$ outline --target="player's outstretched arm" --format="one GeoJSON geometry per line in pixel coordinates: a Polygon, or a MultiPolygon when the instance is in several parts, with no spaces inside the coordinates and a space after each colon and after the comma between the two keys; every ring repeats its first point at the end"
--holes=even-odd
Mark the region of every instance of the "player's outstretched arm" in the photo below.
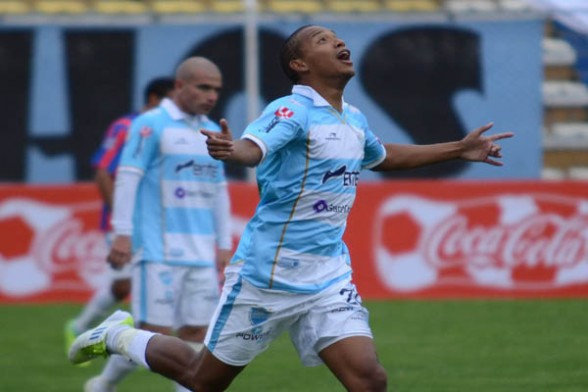
{"type": "Polygon", "coordinates": [[[233,140],[232,133],[225,119],[220,119],[221,132],[215,132],[201,129],[201,133],[207,136],[207,149],[212,158],[247,166],[255,166],[262,160],[262,151],[255,143],[247,139],[233,140]]]}
{"type": "Polygon", "coordinates": [[[472,131],[461,140],[452,142],[424,145],[415,145],[385,144],[386,152],[386,157],[382,163],[374,168],[374,170],[382,171],[414,168],[424,166],[435,163],[455,159],[461,159],[472,161],[482,162],[496,166],[502,166],[502,162],[496,159],[502,157],[501,150],[501,146],[496,143],[499,140],[512,137],[514,133],[508,132],[485,136],[484,133],[490,129],[494,124],[490,123],[472,131]]]}

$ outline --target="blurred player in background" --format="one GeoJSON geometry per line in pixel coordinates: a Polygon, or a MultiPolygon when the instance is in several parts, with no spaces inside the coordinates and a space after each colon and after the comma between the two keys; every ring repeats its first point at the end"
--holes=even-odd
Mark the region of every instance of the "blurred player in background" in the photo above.
{"type": "MultiPolygon", "coordinates": [[[[138,116],[139,112],[134,112],[121,117],[113,122],[106,131],[102,143],[93,156],[91,161],[95,171],[95,181],[103,201],[100,225],[101,230],[106,234],[108,246],[110,246],[112,240],[111,235],[110,216],[112,207],[113,187],[115,174],[123,147],[126,139],[128,130],[134,118],[138,116]]],[[[77,316],[66,323],[65,330],[66,353],[77,335],[92,326],[95,321],[101,319],[114,304],[125,299],[130,292],[130,266],[117,270],[110,268],[108,280],[94,295],[77,316]]],[[[144,105],[140,111],[144,112],[158,106],[162,98],[170,96],[174,86],[173,78],[162,77],[151,80],[144,89],[144,105]]]]}
{"type": "MultiPolygon", "coordinates": [[[[133,260],[131,306],[138,328],[168,335],[176,333],[179,338],[189,343],[194,354],[201,350],[206,330],[219,298],[217,265],[226,265],[231,257],[230,205],[223,163],[213,159],[207,154],[206,137],[200,133],[200,129],[221,129],[206,116],[216,105],[222,85],[222,77],[217,65],[202,57],[191,57],[177,68],[173,98],[163,100],[158,108],[143,114],[133,121],[121,158],[115,182],[114,207],[112,222],[115,237],[108,257],[113,266],[126,268],[133,253],[142,252],[133,260]]],[[[90,379],[84,388],[88,392],[114,391],[115,385],[134,369],[135,364],[123,356],[112,355],[101,374],[90,379]]],[[[175,385],[178,391],[186,390],[181,386],[175,385]]]]}
{"type": "Polygon", "coordinates": [[[325,363],[348,391],[387,391],[387,374],[378,361],[366,310],[352,282],[349,252],[342,239],[348,215],[354,200],[358,174],[361,169],[392,170],[411,168],[453,159],[462,159],[500,165],[501,147],[494,142],[513,135],[509,133],[483,136],[491,124],[476,129],[458,141],[428,145],[382,144],[370,130],[366,120],[359,110],[343,101],[344,87],[355,74],[349,51],[333,31],[319,26],[306,26],[296,31],[286,40],[280,55],[283,70],[294,84],[292,95],[281,98],[268,105],[260,117],[247,127],[242,138],[233,142],[226,120],[221,120],[222,133],[205,131],[209,153],[215,158],[249,166],[256,166],[260,202],[242,237],[227,272],[222,295],[205,340],[206,347],[199,358],[182,340],[129,328],[130,314],[118,310],[98,327],[79,336],[70,352],[70,360],[76,363],[90,359],[99,352],[121,353],[150,369],[199,392],[225,390],[246,365],[284,331],[288,331],[303,363],[309,366],[325,363]]]}

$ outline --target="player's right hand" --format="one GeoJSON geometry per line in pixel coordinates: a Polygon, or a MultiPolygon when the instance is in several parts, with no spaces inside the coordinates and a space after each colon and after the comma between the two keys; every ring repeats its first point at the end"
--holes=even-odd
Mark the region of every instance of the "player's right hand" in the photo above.
{"type": "Polygon", "coordinates": [[[221,132],[216,132],[202,129],[200,132],[208,137],[206,142],[209,155],[215,159],[224,160],[230,157],[234,150],[234,146],[232,134],[228,125],[228,123],[224,118],[219,121],[221,128],[221,132]]]}
{"type": "Polygon", "coordinates": [[[107,258],[108,263],[115,269],[121,269],[126,263],[130,262],[132,254],[132,248],[131,237],[126,235],[117,235],[114,240],[107,258]]]}

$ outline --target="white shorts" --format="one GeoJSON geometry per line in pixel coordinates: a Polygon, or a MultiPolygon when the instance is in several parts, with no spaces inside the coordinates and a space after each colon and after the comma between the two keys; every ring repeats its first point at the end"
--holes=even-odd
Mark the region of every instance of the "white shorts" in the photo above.
{"type": "Polygon", "coordinates": [[[171,266],[142,260],[132,265],[132,285],[131,306],[133,315],[136,321],[175,329],[184,326],[207,326],[218,302],[219,296],[218,278],[216,268],[210,267],[171,266]]]}
{"type": "Polygon", "coordinates": [[[225,270],[226,278],[220,301],[212,320],[204,343],[212,354],[224,363],[235,366],[245,366],[256,356],[268,348],[270,343],[284,331],[288,329],[292,341],[304,366],[316,366],[323,362],[317,354],[325,348],[342,339],[353,336],[366,336],[372,338],[368,311],[361,305],[361,299],[349,278],[335,284],[319,293],[313,294],[300,294],[260,289],[243,280],[239,273],[239,266],[230,266],[225,270]]]}

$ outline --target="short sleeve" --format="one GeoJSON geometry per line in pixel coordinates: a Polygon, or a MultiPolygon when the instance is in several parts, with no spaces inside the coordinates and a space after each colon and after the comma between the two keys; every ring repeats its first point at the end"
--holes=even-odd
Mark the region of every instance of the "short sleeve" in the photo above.
{"type": "Polygon", "coordinates": [[[268,155],[278,150],[291,141],[300,135],[306,123],[306,108],[302,105],[293,103],[284,98],[269,105],[264,111],[260,117],[247,126],[243,134],[242,138],[249,139],[258,145],[262,151],[264,159],[268,155]]]}
{"type": "Polygon", "coordinates": [[[129,130],[126,142],[122,154],[120,162],[120,166],[129,166],[139,169],[144,172],[157,155],[159,144],[159,134],[154,131],[154,122],[148,114],[138,117],[133,122],[129,130]]]}
{"type": "Polygon", "coordinates": [[[377,138],[369,128],[367,125],[364,129],[365,135],[364,158],[362,162],[362,169],[370,169],[378,165],[385,159],[386,155],[386,150],[379,138],[377,138]]]}

